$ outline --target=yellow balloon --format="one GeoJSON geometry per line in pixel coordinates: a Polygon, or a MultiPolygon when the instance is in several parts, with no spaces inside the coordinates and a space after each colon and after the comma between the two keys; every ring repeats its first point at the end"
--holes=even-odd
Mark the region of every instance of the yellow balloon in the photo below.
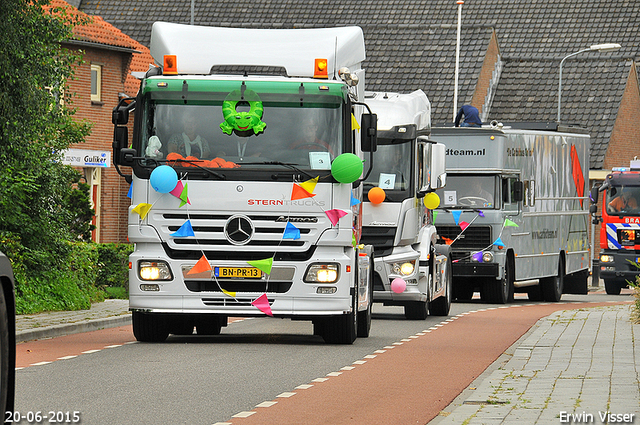
{"type": "Polygon", "coordinates": [[[429,209],[437,209],[440,204],[440,199],[438,195],[434,192],[433,192],[426,194],[423,200],[425,206],[429,209]]]}

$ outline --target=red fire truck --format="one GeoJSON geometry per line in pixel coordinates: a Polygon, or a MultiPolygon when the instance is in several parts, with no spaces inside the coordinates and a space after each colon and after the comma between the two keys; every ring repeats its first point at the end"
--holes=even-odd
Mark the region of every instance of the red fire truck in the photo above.
{"type": "Polygon", "coordinates": [[[613,168],[611,173],[607,175],[603,184],[592,189],[590,199],[592,204],[590,210],[594,224],[601,223],[600,234],[600,245],[599,268],[600,276],[604,281],[607,294],[617,295],[630,282],[635,282],[636,276],[640,275],[639,265],[640,261],[640,160],[633,160],[629,167],[613,168]],[[601,211],[601,216],[597,216],[597,205],[599,192],[603,192],[601,211]]]}

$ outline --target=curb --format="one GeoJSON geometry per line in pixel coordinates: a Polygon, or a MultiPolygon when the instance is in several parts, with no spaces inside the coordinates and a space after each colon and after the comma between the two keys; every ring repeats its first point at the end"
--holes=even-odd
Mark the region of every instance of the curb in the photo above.
{"type": "Polygon", "coordinates": [[[88,320],[71,323],[50,326],[21,331],[16,331],[16,343],[19,343],[33,340],[50,338],[110,328],[129,325],[132,323],[131,314],[129,313],[123,315],[97,319],[88,320]]]}

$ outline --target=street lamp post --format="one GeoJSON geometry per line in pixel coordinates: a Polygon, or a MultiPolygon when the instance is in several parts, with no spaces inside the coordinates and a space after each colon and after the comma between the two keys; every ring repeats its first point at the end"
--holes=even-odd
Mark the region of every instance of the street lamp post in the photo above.
{"type": "Polygon", "coordinates": [[[621,48],[621,45],[616,43],[607,43],[603,44],[592,45],[588,48],[586,48],[568,55],[563,58],[560,64],[559,71],[559,82],[558,95],[557,118],[557,123],[560,123],[561,119],[561,103],[562,81],[562,70],[565,60],[569,58],[588,51],[608,52],[617,50],[621,48]]]}

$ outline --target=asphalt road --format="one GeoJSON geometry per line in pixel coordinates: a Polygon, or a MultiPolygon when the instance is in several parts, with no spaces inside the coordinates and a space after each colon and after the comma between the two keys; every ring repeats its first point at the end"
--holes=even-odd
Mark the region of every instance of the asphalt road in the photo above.
{"type": "MultiPolygon", "coordinates": [[[[371,336],[348,346],[325,344],[320,337],[313,336],[311,323],[266,318],[242,320],[230,324],[217,337],[171,337],[163,344],[135,343],[130,326],[19,344],[17,359],[16,408],[23,415],[29,412],[79,412],[82,424],[136,423],[140,424],[291,423],[326,423],[326,416],[337,415],[329,423],[390,423],[380,415],[366,420],[363,412],[384,412],[402,423],[427,423],[538,319],[553,309],[568,309],[567,305],[533,305],[525,298],[510,304],[521,308],[495,309],[490,322],[483,323],[480,316],[462,313],[499,306],[482,304],[478,301],[454,303],[449,317],[430,317],[424,321],[407,321],[401,308],[375,305],[371,336]],[[282,416],[275,420],[262,411],[245,419],[235,416],[272,403],[279,400],[277,408],[269,411],[282,416]],[[416,390],[425,386],[435,401],[423,396],[415,398],[416,390]],[[479,351],[461,352],[460,347],[474,345],[479,351]],[[431,371],[430,382],[424,382],[426,367],[431,371]],[[289,396],[310,389],[307,397],[289,396]],[[355,406],[345,413],[334,406],[355,406]],[[495,354],[481,348],[482,343],[494,348],[495,354]],[[533,313],[527,321],[521,313],[525,310],[533,313]],[[454,385],[455,375],[466,374],[454,385]],[[284,410],[293,415],[284,421],[284,410]],[[341,384],[330,387],[327,382],[341,384]],[[438,383],[438,377],[447,381],[438,383]],[[455,326],[443,326],[455,322],[455,326]]],[[[587,302],[628,301],[632,297],[592,294],[587,296],[563,295],[563,301],[587,302]]]]}

